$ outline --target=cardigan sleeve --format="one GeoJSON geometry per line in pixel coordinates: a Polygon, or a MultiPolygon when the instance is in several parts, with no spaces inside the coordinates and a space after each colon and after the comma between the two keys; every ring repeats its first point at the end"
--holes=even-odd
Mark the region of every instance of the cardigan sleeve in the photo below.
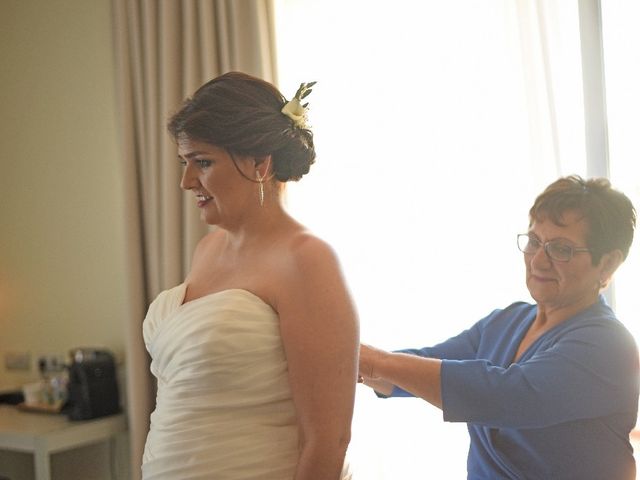
{"type": "Polygon", "coordinates": [[[486,360],[443,360],[441,375],[444,420],[470,422],[493,427],[512,428],[537,428],[574,420],[604,416],[635,408],[628,399],[637,398],[638,386],[638,353],[634,340],[626,329],[614,318],[598,322],[578,325],[565,333],[546,348],[541,348],[529,358],[505,367],[497,366],[486,360]]]}

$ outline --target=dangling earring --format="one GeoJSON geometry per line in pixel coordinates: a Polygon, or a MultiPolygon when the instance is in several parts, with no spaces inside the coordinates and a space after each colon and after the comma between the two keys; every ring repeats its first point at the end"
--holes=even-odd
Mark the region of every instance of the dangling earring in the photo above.
{"type": "Polygon", "coordinates": [[[271,159],[269,156],[266,160],[266,164],[265,173],[261,175],[258,169],[256,164],[256,178],[258,182],[259,186],[259,200],[260,206],[264,206],[264,181],[269,171],[269,168],[271,159]]]}
{"type": "Polygon", "coordinates": [[[266,174],[266,172],[264,175],[260,175],[260,174],[258,170],[256,170],[256,177],[258,181],[259,189],[259,200],[260,206],[263,206],[264,202],[264,181],[266,174]]]}

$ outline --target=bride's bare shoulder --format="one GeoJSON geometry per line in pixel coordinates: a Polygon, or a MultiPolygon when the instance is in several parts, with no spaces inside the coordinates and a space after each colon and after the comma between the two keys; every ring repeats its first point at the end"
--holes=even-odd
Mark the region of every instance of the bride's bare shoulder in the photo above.
{"type": "Polygon", "coordinates": [[[301,230],[292,235],[287,245],[288,253],[294,267],[303,267],[306,265],[312,265],[325,264],[333,266],[337,266],[338,262],[336,253],[331,245],[326,241],[307,230],[301,230]]]}

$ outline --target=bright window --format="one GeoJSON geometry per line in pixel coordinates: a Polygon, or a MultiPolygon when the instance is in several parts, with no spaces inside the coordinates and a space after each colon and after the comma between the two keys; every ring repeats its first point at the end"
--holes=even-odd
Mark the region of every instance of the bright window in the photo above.
{"type": "MultiPolygon", "coordinates": [[[[510,0],[475,1],[277,0],[276,24],[280,87],[285,95],[292,96],[300,82],[319,81],[310,97],[310,116],[319,156],[308,177],[288,188],[288,204],[293,215],[335,246],[360,313],[362,341],[390,349],[430,345],[460,332],[492,310],[519,300],[531,301],[525,286],[523,258],[516,248],[516,234],[527,230],[527,212],[536,195],[559,175],[586,174],[577,6],[575,1],[514,2],[510,0]]],[[[465,478],[468,442],[465,424],[443,424],[440,411],[416,399],[378,400],[366,387],[358,387],[350,457],[358,478],[387,480],[402,478],[465,478]]]]}
{"type": "MultiPolygon", "coordinates": [[[[640,51],[636,48],[630,48],[631,45],[640,45],[640,2],[625,1],[627,2],[602,2],[603,16],[603,49],[604,53],[610,161],[610,171],[612,183],[627,194],[634,203],[636,210],[640,210],[640,136],[638,132],[640,125],[640,51]]],[[[637,320],[640,310],[640,296],[638,292],[640,273],[640,242],[637,238],[640,234],[636,232],[636,239],[628,257],[616,275],[615,288],[615,298],[616,310],[620,318],[634,334],[636,339],[640,339],[640,324],[637,320]]]]}

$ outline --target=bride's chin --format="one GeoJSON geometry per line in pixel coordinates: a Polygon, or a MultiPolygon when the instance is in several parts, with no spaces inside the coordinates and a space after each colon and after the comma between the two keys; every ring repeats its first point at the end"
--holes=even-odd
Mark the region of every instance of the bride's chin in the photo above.
{"type": "Polygon", "coordinates": [[[207,214],[206,212],[202,212],[201,215],[201,220],[208,225],[213,226],[218,225],[219,221],[219,217],[216,215],[207,214]]]}

